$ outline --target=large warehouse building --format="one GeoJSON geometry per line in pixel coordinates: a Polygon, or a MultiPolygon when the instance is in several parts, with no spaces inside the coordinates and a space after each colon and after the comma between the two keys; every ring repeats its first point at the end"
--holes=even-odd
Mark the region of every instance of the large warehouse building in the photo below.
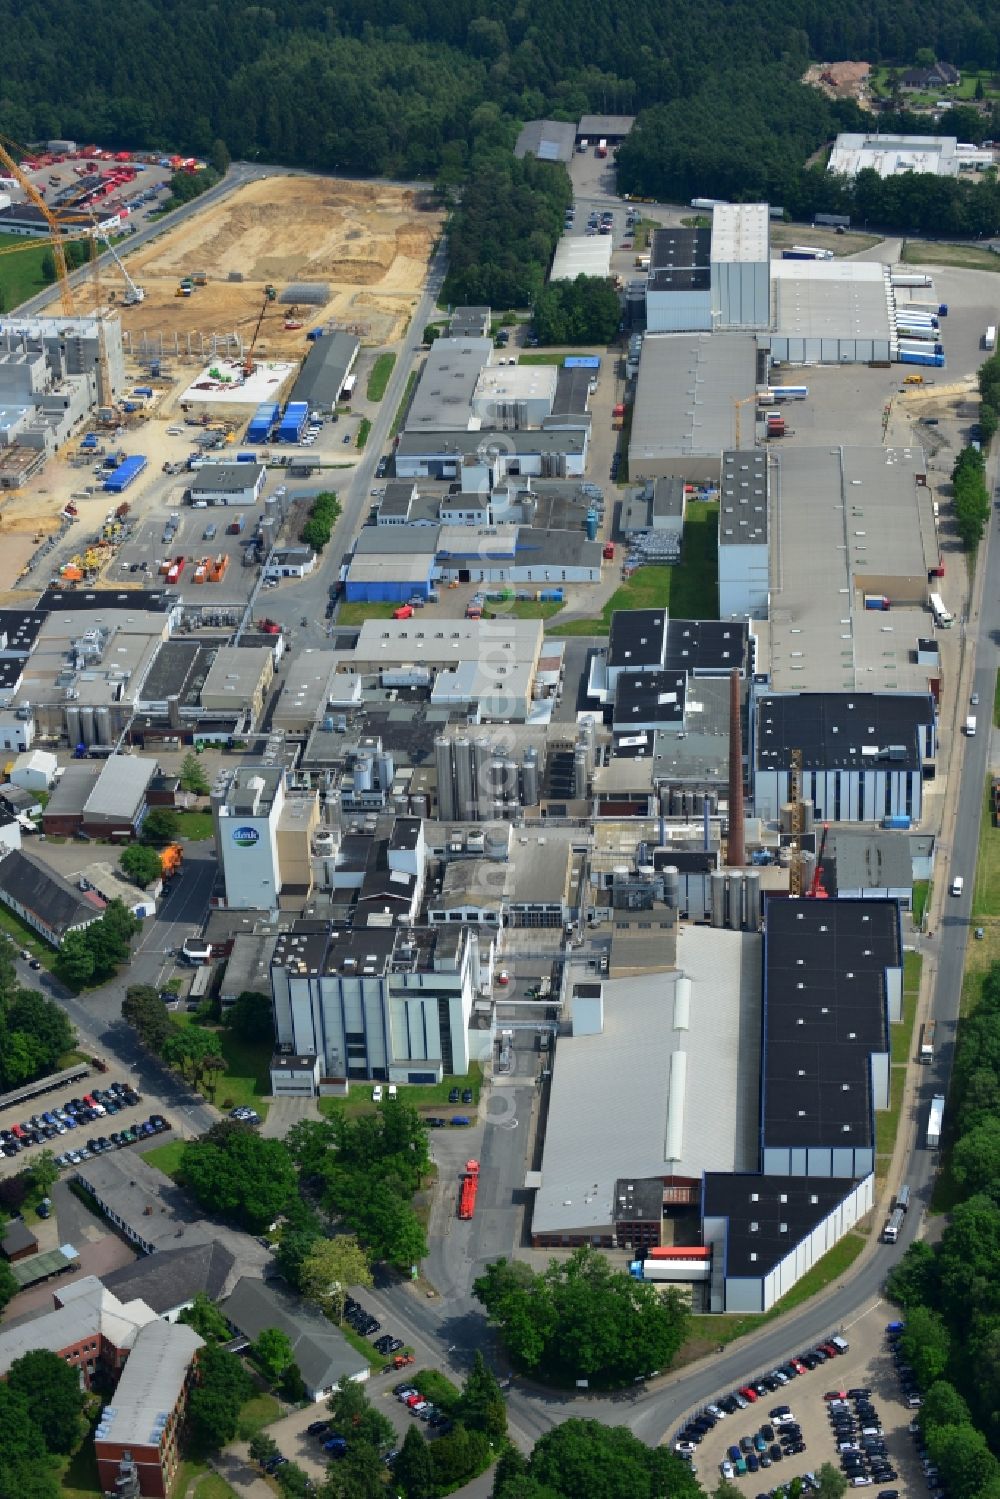
{"type": "Polygon", "coordinates": [[[895,340],[894,305],[889,268],[873,262],[856,262],[783,259],[772,264],[774,313],[772,333],[761,341],[774,359],[795,363],[863,363],[888,360],[893,357],[895,340]]]}
{"type": "MultiPolygon", "coordinates": [[[[757,351],[754,337],[750,333],[649,335],[643,341],[629,448],[629,476],[634,481],[675,476],[695,483],[718,482],[722,450],[734,447],[741,406],[753,400],[757,382],[757,351]]],[[[753,426],[753,410],[744,408],[748,430],[753,426]]]]}

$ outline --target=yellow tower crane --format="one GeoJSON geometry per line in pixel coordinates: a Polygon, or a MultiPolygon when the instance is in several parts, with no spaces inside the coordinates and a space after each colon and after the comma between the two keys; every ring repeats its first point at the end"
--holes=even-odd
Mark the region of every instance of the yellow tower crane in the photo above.
{"type": "Polygon", "coordinates": [[[791,847],[791,857],[789,891],[791,896],[800,896],[803,892],[803,859],[802,840],[805,829],[805,808],[802,798],[802,779],[803,757],[801,749],[793,749],[790,758],[789,785],[789,802],[791,806],[791,831],[794,840],[791,847]]]}
{"type": "Polygon", "coordinates": [[[63,312],[69,316],[75,315],[76,309],[64,252],[62,228],[59,220],[8,148],[9,143],[0,137],[0,160],[26,193],[31,203],[41,212],[49,230],[49,239],[55,264],[63,312]]]}

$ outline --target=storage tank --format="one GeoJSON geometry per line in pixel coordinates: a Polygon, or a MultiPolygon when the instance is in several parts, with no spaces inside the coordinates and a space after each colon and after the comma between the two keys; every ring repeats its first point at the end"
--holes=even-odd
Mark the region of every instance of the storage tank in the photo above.
{"type": "Polygon", "coordinates": [[[383,751],[376,756],[376,764],[379,787],[387,794],[391,791],[395,773],[394,758],[391,753],[383,751]]]}
{"type": "Polygon", "coordinates": [[[454,800],[451,743],[445,736],[437,736],[434,743],[435,766],[437,778],[438,816],[444,822],[455,820],[455,804],[454,800]]]}
{"type": "Polygon", "coordinates": [[[586,533],[588,541],[595,541],[597,538],[598,524],[598,516],[596,510],[592,509],[587,512],[586,519],[586,533]]]}
{"type": "Polygon", "coordinates": [[[743,899],[743,879],[741,875],[731,872],[728,877],[728,897],[727,924],[728,928],[735,931],[741,930],[743,925],[742,903],[743,899]]]}
{"type": "Polygon", "coordinates": [[[89,746],[96,742],[93,708],[81,706],[80,711],[80,717],[81,739],[89,746]]]}
{"type": "Polygon", "coordinates": [[[455,817],[461,820],[475,820],[475,804],[473,770],[473,753],[471,741],[467,737],[463,736],[453,741],[455,785],[455,817]]]}
{"type": "Polygon", "coordinates": [[[95,730],[96,738],[95,742],[101,745],[111,745],[117,736],[112,734],[110,707],[103,705],[95,708],[95,730]]]}
{"type": "Polygon", "coordinates": [[[487,816],[487,804],[489,800],[491,787],[490,767],[494,757],[493,747],[488,737],[481,736],[476,738],[473,744],[475,807],[468,815],[473,818],[487,816]]]}
{"type": "Polygon", "coordinates": [[[373,759],[370,751],[360,751],[356,758],[354,769],[354,787],[356,792],[367,792],[371,790],[372,784],[373,759]]]}
{"type": "Polygon", "coordinates": [[[429,818],[429,806],[428,797],[422,793],[419,793],[409,796],[409,811],[410,815],[424,819],[429,818]]]}
{"type": "Polygon", "coordinates": [[[80,711],[78,707],[67,705],[64,710],[67,734],[70,745],[74,747],[81,742],[80,711]]]}
{"type": "Polygon", "coordinates": [[[745,926],[748,931],[759,931],[762,923],[762,884],[760,874],[754,871],[749,871],[744,876],[745,898],[745,926]]]}
{"type": "Polygon", "coordinates": [[[669,816],[671,809],[671,792],[669,787],[664,785],[660,787],[659,794],[659,808],[661,816],[669,816]]]}
{"type": "Polygon", "coordinates": [[[530,746],[524,751],[522,773],[522,804],[526,806],[537,806],[540,798],[539,787],[538,751],[534,746],[530,746]]]}
{"type": "Polygon", "coordinates": [[[517,805],[519,797],[519,778],[517,762],[513,758],[508,756],[502,761],[503,773],[503,794],[508,807],[517,805]]]}
{"type": "Polygon", "coordinates": [[[664,895],[664,901],[667,906],[676,909],[680,906],[680,874],[677,866],[669,865],[663,868],[662,872],[664,895]]]}
{"type": "Polygon", "coordinates": [[[583,800],[587,795],[588,773],[588,758],[585,746],[579,746],[574,753],[574,798],[583,800]]]}
{"type": "Polygon", "coordinates": [[[711,924],[713,928],[722,928],[726,925],[727,883],[725,872],[715,870],[710,876],[711,906],[711,924]]]}

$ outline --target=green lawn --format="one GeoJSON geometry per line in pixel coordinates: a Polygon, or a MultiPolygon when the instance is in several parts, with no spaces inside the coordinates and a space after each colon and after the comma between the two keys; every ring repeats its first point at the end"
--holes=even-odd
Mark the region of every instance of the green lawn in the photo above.
{"type": "Polygon", "coordinates": [[[408,375],[401,400],[398,407],[389,433],[390,437],[395,437],[401,430],[406,419],[414,390],[418,381],[420,372],[418,369],[413,369],[408,375]]]}
{"type": "Polygon", "coordinates": [[[914,881],[912,896],[912,908],[911,912],[913,925],[916,930],[920,929],[929,900],[931,884],[930,880],[914,881]]]}
{"type": "Polygon", "coordinates": [[[605,605],[601,617],[561,622],[550,632],[556,635],[605,635],[609,633],[611,617],[616,610],[668,607],[672,618],[713,619],[718,618],[718,504],[714,502],[690,502],[685,519],[681,562],[675,566],[649,566],[640,568],[618,588],[605,605]]]}
{"type": "Polygon", "coordinates": [[[483,619],[507,617],[522,619],[549,619],[566,607],[559,602],[526,600],[512,600],[503,604],[490,604],[483,608],[483,619]]]}
{"type": "MultiPolygon", "coordinates": [[[[270,1079],[269,1066],[272,1049],[268,1044],[248,1044],[224,1027],[216,1030],[221,1052],[228,1064],[228,1071],[220,1076],[211,1101],[226,1110],[239,1105],[247,1105],[254,1108],[263,1120],[267,1114],[269,1105],[267,1099],[270,1092],[270,1079]]],[[[187,1013],[171,1014],[172,1023],[183,1026],[196,1021],[196,1015],[187,1013]]]]}
{"type": "Polygon", "coordinates": [[[551,365],[562,366],[565,356],[560,353],[536,353],[526,353],[518,355],[518,363],[528,365],[551,365]]]}
{"type": "Polygon", "coordinates": [[[98,1473],[91,1430],[87,1435],[76,1452],[61,1461],[57,1479],[61,1499],[94,1499],[103,1492],[98,1473]]]}
{"type": "MultiPolygon", "coordinates": [[[[467,1110],[478,1105],[482,1080],[481,1063],[471,1062],[468,1076],[445,1076],[440,1083],[424,1085],[398,1085],[398,1097],[419,1109],[431,1110],[448,1105],[448,1096],[451,1089],[472,1089],[474,1105],[464,1105],[467,1110]]],[[[373,1112],[378,1107],[371,1102],[372,1085],[363,1083],[353,1086],[350,1099],[322,1098],[318,1101],[320,1112],[330,1115],[343,1111],[350,1116],[373,1112]]]]}
{"type": "Polygon", "coordinates": [[[47,968],[51,969],[57,953],[30,927],[4,905],[0,904],[0,931],[9,933],[13,938],[16,946],[27,950],[47,968]]]}
{"type": "Polygon", "coordinates": [[[168,1176],[174,1179],[180,1165],[185,1146],[185,1142],[181,1140],[173,1140],[142,1153],[145,1160],[168,1176]]]}
{"type": "Polygon", "coordinates": [[[337,1324],[335,1318],[330,1318],[346,1341],[365,1359],[371,1368],[381,1367],[384,1360],[368,1341],[355,1332],[348,1323],[337,1324]]]}
{"type": "Polygon", "coordinates": [[[203,811],[184,811],[176,814],[178,825],[178,836],[189,841],[206,841],[214,836],[213,820],[211,812],[203,811]]]}
{"type": "Polygon", "coordinates": [[[448,1413],[452,1412],[462,1392],[452,1381],[435,1369],[421,1371],[413,1377],[413,1385],[433,1404],[448,1413]]]}
{"type": "Polygon", "coordinates": [[[29,298],[44,290],[51,284],[43,278],[41,270],[42,261],[49,249],[47,240],[27,239],[18,235],[0,234],[0,252],[10,249],[15,253],[0,254],[0,288],[6,310],[12,310],[29,298]]]}
{"type": "Polygon", "coordinates": [[[367,398],[374,402],[380,401],[384,396],[396,359],[396,352],[385,352],[378,355],[373,364],[367,383],[367,398]]]}
{"type": "Polygon", "coordinates": [[[922,955],[908,951],[904,956],[903,1002],[903,1020],[891,1028],[891,1061],[893,1065],[906,1065],[912,1055],[914,1026],[922,972],[922,955]]]}
{"type": "Polygon", "coordinates": [[[356,445],[359,451],[365,447],[372,428],[372,422],[366,417],[362,417],[359,423],[356,439],[356,445]]]}
{"type": "Polygon", "coordinates": [[[260,1391],[246,1401],[240,1411],[238,1427],[238,1437],[243,1440],[248,1440],[258,1432],[278,1419],[282,1413],[281,1402],[270,1393],[260,1391]]]}
{"type": "Polygon", "coordinates": [[[974,246],[906,240],[902,247],[901,259],[904,263],[916,265],[941,265],[1000,272],[1000,256],[974,246]]]}
{"type": "Polygon", "coordinates": [[[993,713],[993,723],[994,727],[1000,727],[1000,670],[997,673],[994,696],[993,713]]]}
{"type": "Polygon", "coordinates": [[[371,602],[343,602],[339,607],[337,615],[337,623],[346,626],[360,625],[367,619],[390,619],[398,605],[393,603],[371,602]]]}
{"type": "Polygon", "coordinates": [[[983,796],[977,861],[973,894],[972,915],[974,919],[1000,916],[1000,829],[993,826],[990,781],[987,777],[983,796]]]}
{"type": "MultiPolygon", "coordinates": [[[[219,1499],[239,1499],[237,1492],[229,1485],[203,1461],[192,1457],[188,1457],[180,1464],[172,1492],[175,1499],[219,1499]]],[[[95,1492],[101,1493],[99,1484],[95,1492]]]]}
{"type": "Polygon", "coordinates": [[[890,1094],[890,1109],[876,1112],[876,1155],[882,1158],[882,1168],[887,1169],[895,1144],[902,1104],[906,1070],[904,1066],[892,1066],[891,1071],[890,1094]]]}

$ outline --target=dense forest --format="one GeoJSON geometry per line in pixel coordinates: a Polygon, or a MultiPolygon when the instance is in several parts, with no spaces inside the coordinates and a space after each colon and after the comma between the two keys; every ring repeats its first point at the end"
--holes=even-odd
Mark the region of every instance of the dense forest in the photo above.
{"type": "Polygon", "coordinates": [[[36,0],[0,0],[5,50],[1,108],[5,133],[21,141],[67,136],[129,146],[172,146],[206,154],[222,139],[233,156],[376,174],[463,177],[484,124],[548,114],[572,120],[585,110],[645,112],[642,151],[630,147],[626,160],[633,177],[653,157],[660,181],[722,196],[768,190],[777,202],[781,179],[856,114],[852,105],[834,105],[795,82],[810,59],[860,58],[906,62],[923,46],[962,66],[1000,67],[1000,0],[827,0],[788,0],[780,9],[746,0],[677,0],[667,6],[624,0],[613,6],[593,0],[520,0],[501,15],[487,0],[345,1],[335,9],[306,0],[219,4],[193,1],[66,0],[56,8],[36,0]]]}

